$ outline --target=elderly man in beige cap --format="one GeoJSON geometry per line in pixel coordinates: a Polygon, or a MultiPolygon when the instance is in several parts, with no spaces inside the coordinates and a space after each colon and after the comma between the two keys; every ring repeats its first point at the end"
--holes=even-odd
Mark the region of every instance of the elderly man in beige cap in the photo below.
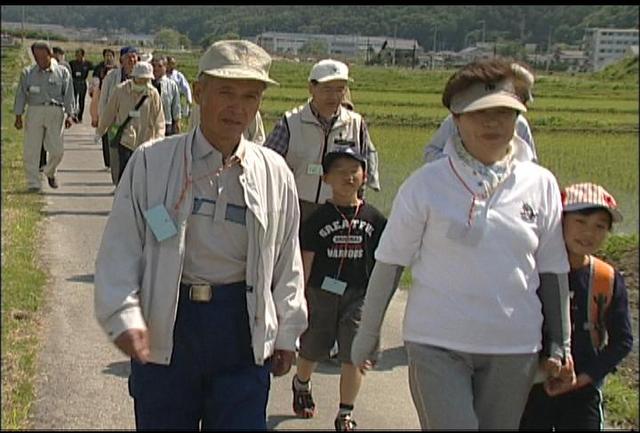
{"type": "Polygon", "coordinates": [[[303,270],[298,239],[299,213],[295,181],[284,160],[274,152],[247,140],[241,135],[255,116],[267,85],[278,84],[268,76],[272,58],[256,44],[239,40],[216,41],[201,57],[194,95],[201,109],[202,122],[196,130],[141,144],[133,153],[117,189],[96,262],[95,283],[95,314],[102,328],[118,348],[131,357],[130,393],[134,400],[137,429],[216,430],[265,430],[270,373],[277,377],[288,372],[295,357],[295,342],[307,325],[307,310],[304,294],[303,270]]]}
{"type": "Polygon", "coordinates": [[[264,145],[273,149],[284,157],[294,174],[300,199],[301,217],[302,223],[331,196],[331,187],[322,181],[322,166],[325,155],[340,146],[349,145],[354,147],[367,159],[366,178],[366,185],[376,190],[380,189],[377,152],[371,140],[365,123],[361,115],[342,106],[343,97],[347,91],[350,79],[347,65],[339,61],[331,59],[323,59],[312,67],[308,80],[309,92],[311,96],[307,103],[285,113],[268,137],[264,145]]]}
{"type": "Polygon", "coordinates": [[[150,140],[165,137],[165,120],[163,108],[159,93],[152,85],[150,81],[154,78],[153,67],[147,62],[138,62],[132,67],[131,78],[117,85],[109,99],[106,109],[100,117],[96,135],[101,136],[112,126],[119,132],[115,134],[120,140],[111,137],[110,147],[117,147],[119,164],[114,164],[110,167],[117,170],[116,184],[119,180],[133,151],[142,143],[150,140]]]}

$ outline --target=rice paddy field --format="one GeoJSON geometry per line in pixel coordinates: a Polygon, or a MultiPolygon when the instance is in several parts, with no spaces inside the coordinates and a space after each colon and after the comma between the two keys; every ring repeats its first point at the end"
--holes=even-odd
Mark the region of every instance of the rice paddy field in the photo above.
{"type": "MultiPolygon", "coordinates": [[[[609,427],[638,430],[638,359],[637,350],[638,274],[638,122],[638,80],[636,59],[636,73],[627,78],[613,79],[595,75],[574,76],[559,74],[548,75],[538,74],[534,92],[535,99],[526,115],[532,128],[540,163],[554,173],[561,186],[576,182],[590,181],[603,184],[616,198],[626,220],[615,229],[613,233],[631,236],[611,237],[604,254],[624,272],[629,290],[635,340],[633,353],[610,378],[604,392],[609,427]]],[[[355,66],[350,69],[354,81],[350,86],[356,110],[365,117],[372,138],[379,152],[382,192],[367,191],[367,199],[388,216],[397,188],[411,172],[421,166],[424,147],[448,113],[439,100],[445,83],[453,71],[433,71],[355,66]]],[[[31,219],[15,218],[10,215],[34,215],[43,204],[33,202],[33,198],[23,198],[19,203],[5,202],[7,195],[3,195],[3,219],[3,313],[2,318],[3,328],[3,376],[10,375],[10,379],[3,381],[3,428],[24,429],[33,396],[33,360],[37,329],[28,321],[18,333],[5,313],[11,309],[38,310],[39,298],[43,287],[41,271],[33,268],[33,253],[23,258],[22,249],[6,248],[5,240],[22,233],[25,226],[35,226],[31,219]],[[40,281],[25,286],[25,272],[40,281]],[[12,260],[19,255],[23,261],[12,260]],[[22,213],[12,212],[18,208],[22,213]]],[[[270,75],[282,85],[267,89],[261,109],[267,134],[285,111],[305,102],[308,96],[307,77],[312,64],[275,59],[270,75]]],[[[3,170],[20,166],[20,150],[16,131],[3,119],[3,161],[12,161],[3,165],[3,170]]],[[[191,82],[195,81],[199,52],[175,52],[179,68],[191,82]]],[[[5,68],[17,69],[15,51],[8,52],[3,67],[2,95],[5,101],[13,99],[13,83],[5,77],[5,68]]],[[[90,60],[96,63],[101,60],[102,46],[81,44],[90,60]]],[[[17,239],[31,249],[37,250],[37,236],[28,235],[17,239]]],[[[69,58],[78,45],[62,42],[69,58]]],[[[409,273],[405,272],[401,286],[408,287],[409,273]]],[[[12,179],[3,176],[3,192],[12,179]]]]}
{"type": "MultiPolygon", "coordinates": [[[[555,73],[546,75],[541,71],[536,73],[533,101],[526,116],[532,128],[540,163],[554,173],[560,185],[586,181],[600,183],[615,196],[626,220],[613,231],[619,234],[633,234],[638,232],[638,154],[639,144],[638,77],[635,73],[619,80],[591,74],[572,75],[555,73]]],[[[448,113],[441,101],[442,90],[453,70],[427,70],[362,66],[351,64],[351,90],[356,110],[364,116],[379,154],[382,192],[368,192],[367,198],[387,215],[397,189],[404,179],[422,164],[423,148],[448,113]]],[[[276,121],[285,111],[305,102],[308,97],[307,77],[313,63],[274,59],[270,75],[281,84],[267,89],[261,109],[267,135],[276,121]]],[[[192,83],[195,79],[200,51],[188,52],[154,53],[174,55],[179,68],[192,83]]],[[[101,46],[84,45],[89,61],[101,61],[101,46]]],[[[77,46],[66,42],[59,44],[71,54],[77,46]]]]}
{"type": "MultiPolygon", "coordinates": [[[[613,80],[591,75],[545,74],[541,71],[536,76],[533,101],[526,116],[531,126],[539,157],[539,162],[553,172],[561,186],[576,182],[590,181],[600,183],[615,196],[625,218],[624,222],[615,228],[614,233],[631,234],[638,232],[638,156],[639,142],[638,79],[637,74],[625,79],[613,80]]],[[[433,71],[351,65],[351,75],[354,80],[350,87],[356,111],[365,116],[371,137],[379,153],[382,192],[367,192],[367,198],[387,215],[397,190],[404,179],[422,164],[423,148],[448,113],[441,101],[441,93],[448,78],[454,71],[437,70],[433,71]]],[[[307,79],[312,63],[277,60],[272,63],[271,76],[281,84],[267,89],[261,109],[267,135],[271,131],[276,121],[285,111],[305,102],[308,97],[307,79]]],[[[199,52],[172,52],[178,63],[178,67],[192,83],[196,77],[199,52]]],[[[90,59],[98,60],[100,50],[87,49],[90,59]]]]}
{"type": "MultiPolygon", "coordinates": [[[[561,186],[576,182],[590,181],[601,184],[616,197],[625,219],[616,229],[616,233],[632,234],[638,232],[638,80],[615,82],[583,76],[538,75],[534,91],[534,99],[526,116],[531,125],[539,156],[539,163],[553,172],[561,186]]],[[[448,78],[453,71],[430,71],[356,66],[351,71],[354,81],[351,85],[352,96],[358,112],[365,116],[371,137],[379,152],[382,192],[368,192],[368,199],[385,213],[389,212],[397,188],[408,175],[422,164],[423,148],[448,112],[441,102],[441,93],[448,78]]],[[[268,89],[261,109],[267,134],[277,119],[288,109],[305,102],[308,95],[306,80],[311,64],[276,61],[272,67],[272,75],[282,86],[268,89]]]]}

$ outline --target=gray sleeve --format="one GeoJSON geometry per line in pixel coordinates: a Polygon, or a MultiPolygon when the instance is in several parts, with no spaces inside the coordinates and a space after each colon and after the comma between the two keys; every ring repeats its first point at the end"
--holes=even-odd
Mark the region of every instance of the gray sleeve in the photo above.
{"type": "Polygon", "coordinates": [[[63,76],[64,85],[63,94],[65,111],[68,116],[75,116],[77,111],[74,90],[72,82],[71,75],[68,71],[64,71],[63,76]]]}
{"type": "Polygon", "coordinates": [[[359,365],[368,360],[376,360],[379,347],[379,336],[382,323],[391,299],[397,288],[404,267],[377,261],[374,266],[368,285],[364,302],[361,324],[353,341],[352,346],[351,358],[354,365],[359,365]]]}
{"type": "Polygon", "coordinates": [[[366,150],[367,168],[367,186],[377,191],[381,190],[378,169],[378,153],[370,137],[366,123],[363,118],[361,125],[363,141],[363,146],[366,150]]]}
{"type": "Polygon", "coordinates": [[[541,301],[544,319],[543,326],[543,347],[542,352],[544,356],[558,359],[562,359],[571,352],[571,330],[569,304],[569,297],[568,276],[565,274],[540,273],[540,286],[537,293],[541,301]]]}
{"type": "Polygon", "coordinates": [[[20,80],[17,88],[16,89],[14,105],[14,109],[13,110],[15,115],[20,115],[24,114],[25,107],[27,102],[27,93],[28,89],[27,82],[28,68],[25,68],[22,72],[20,76],[20,80]]]}
{"type": "Polygon", "coordinates": [[[171,119],[175,122],[181,119],[181,115],[180,96],[179,90],[177,86],[173,81],[169,80],[169,82],[173,84],[173,86],[170,85],[172,95],[171,102],[171,106],[169,111],[171,115],[171,119]]]}

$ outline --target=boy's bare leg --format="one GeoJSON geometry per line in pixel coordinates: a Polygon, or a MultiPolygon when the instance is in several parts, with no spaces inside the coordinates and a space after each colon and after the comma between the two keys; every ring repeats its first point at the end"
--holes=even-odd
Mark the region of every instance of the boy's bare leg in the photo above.
{"type": "Polygon", "coordinates": [[[303,382],[310,380],[312,373],[316,370],[317,363],[298,356],[297,359],[297,366],[296,375],[299,380],[303,382]]]}
{"type": "Polygon", "coordinates": [[[351,363],[342,363],[341,367],[340,388],[340,403],[353,406],[361,386],[363,376],[359,368],[351,363]]]}

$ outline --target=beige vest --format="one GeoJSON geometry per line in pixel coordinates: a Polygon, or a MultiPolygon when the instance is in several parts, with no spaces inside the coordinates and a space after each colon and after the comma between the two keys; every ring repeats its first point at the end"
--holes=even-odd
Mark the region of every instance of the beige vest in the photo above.
{"type": "Polygon", "coordinates": [[[288,150],[285,158],[294,175],[299,197],[302,200],[321,204],[332,196],[331,187],[322,181],[321,175],[317,174],[317,166],[321,165],[324,155],[332,150],[341,142],[354,142],[356,147],[362,154],[366,154],[366,149],[362,148],[360,132],[361,130],[362,118],[359,114],[340,107],[340,112],[327,137],[321,125],[311,110],[309,103],[288,111],[285,115],[290,135],[288,150]]]}

